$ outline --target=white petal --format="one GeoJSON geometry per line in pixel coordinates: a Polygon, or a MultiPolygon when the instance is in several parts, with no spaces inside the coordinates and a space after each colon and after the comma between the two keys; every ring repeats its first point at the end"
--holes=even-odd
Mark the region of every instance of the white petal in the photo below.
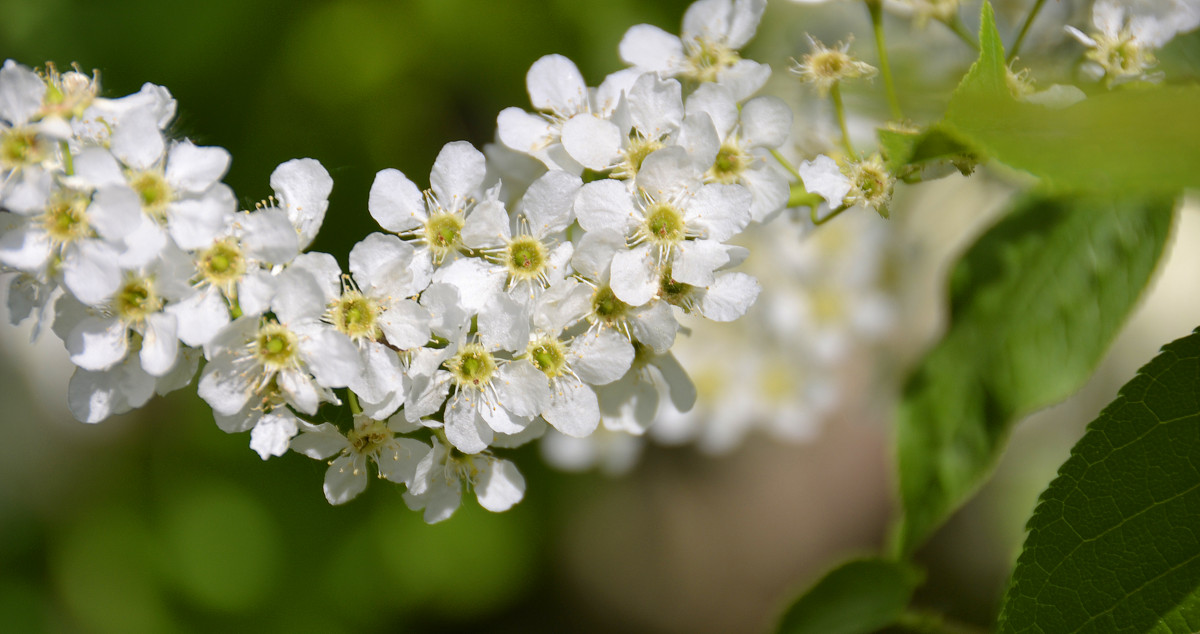
{"type": "Polygon", "coordinates": [[[486,174],[486,158],[468,141],[458,141],[446,144],[439,153],[433,166],[430,179],[432,189],[439,203],[448,211],[459,210],[464,208],[468,199],[476,195],[486,174]]]}
{"type": "Polygon", "coordinates": [[[725,42],[730,48],[741,49],[754,35],[766,6],[766,0],[735,0],[725,35],[725,42]]]}
{"type": "Polygon", "coordinates": [[[225,175],[231,160],[229,152],[223,148],[214,146],[206,147],[197,147],[189,141],[185,140],[173,145],[168,153],[165,177],[173,188],[191,193],[201,193],[217,182],[225,175]]]}
{"type": "Polygon", "coordinates": [[[142,215],[140,198],[136,192],[124,185],[102,187],[95,192],[87,211],[89,224],[94,227],[99,235],[108,240],[121,240],[133,232],[141,226],[142,215]]]}
{"type": "Polygon", "coordinates": [[[148,215],[140,214],[139,224],[133,232],[123,238],[119,244],[124,247],[116,254],[116,266],[127,269],[139,269],[147,267],[165,251],[171,238],[164,227],[148,215]]]}
{"type": "Polygon", "coordinates": [[[233,218],[237,205],[232,191],[228,186],[219,183],[208,190],[202,197],[175,201],[168,208],[168,228],[173,239],[179,247],[190,250],[204,248],[208,246],[227,230],[233,218]]]}
{"type": "Polygon", "coordinates": [[[771,74],[771,68],[767,65],[746,59],[742,59],[720,73],[717,82],[721,85],[729,88],[735,99],[740,102],[745,100],[752,96],[764,86],[771,74]]]}
{"type": "Polygon", "coordinates": [[[74,248],[65,249],[63,255],[64,284],[80,301],[93,306],[103,303],[117,290],[121,282],[121,274],[117,264],[117,253],[110,245],[96,241],[84,241],[76,244],[74,248]]]}
{"type": "Polygon", "coordinates": [[[106,148],[95,146],[82,148],[74,158],[73,163],[76,178],[95,188],[101,188],[107,186],[127,184],[125,176],[115,157],[106,148]]]}
{"type": "Polygon", "coordinates": [[[263,270],[253,270],[246,273],[237,285],[237,301],[244,314],[257,314],[267,312],[275,295],[276,283],[275,277],[263,270]]]}
{"type": "Polygon", "coordinates": [[[127,327],[119,319],[113,318],[88,317],[72,330],[65,343],[72,363],[86,370],[99,371],[111,368],[122,361],[128,351],[127,327]]]}
{"type": "Polygon", "coordinates": [[[538,415],[549,402],[550,394],[546,376],[526,359],[509,362],[497,370],[497,376],[493,381],[500,401],[504,408],[518,416],[529,417],[538,415]]]}
{"type": "Polygon", "coordinates": [[[755,301],[761,290],[761,285],[752,277],[743,273],[736,272],[719,275],[706,290],[699,303],[698,309],[701,315],[715,321],[725,322],[732,321],[742,316],[755,301]]]}
{"type": "Polygon", "coordinates": [[[317,426],[306,425],[302,433],[290,442],[290,449],[295,452],[301,453],[313,459],[324,460],[350,446],[349,442],[333,423],[323,423],[317,426]]]}
{"type": "Polygon", "coordinates": [[[706,228],[705,238],[719,242],[724,241],[743,230],[750,220],[750,207],[754,199],[745,187],[735,184],[706,184],[697,193],[685,209],[685,219],[689,227],[698,225],[706,228]]]}
{"type": "Polygon", "coordinates": [[[674,280],[695,286],[707,286],[714,281],[714,271],[728,263],[728,255],[723,245],[715,241],[709,240],[684,241],[679,245],[672,263],[671,276],[674,280]]]}
{"type": "Polygon", "coordinates": [[[431,316],[430,327],[433,333],[448,339],[454,340],[459,329],[464,328],[470,316],[462,305],[457,288],[449,284],[436,283],[430,285],[421,295],[419,303],[428,310],[431,316]]]}
{"type": "Polygon", "coordinates": [[[743,105],[741,115],[741,139],[749,147],[778,148],[786,142],[792,125],[792,111],[781,99],[771,96],[762,96],[750,100],[743,105]]]}
{"type": "Polygon", "coordinates": [[[525,480],[512,462],[507,460],[485,459],[475,481],[475,490],[477,498],[481,506],[489,511],[500,512],[508,510],[522,499],[525,491],[525,480]]]}
{"type": "Polygon", "coordinates": [[[561,137],[563,145],[572,158],[587,168],[595,170],[602,170],[614,164],[619,157],[621,144],[621,133],[619,128],[612,122],[587,113],[583,113],[573,117],[564,123],[561,137]]]}
{"type": "Polygon", "coordinates": [[[656,295],[659,288],[660,271],[651,253],[654,248],[652,244],[646,243],[631,250],[622,250],[617,252],[612,260],[611,277],[611,288],[618,298],[632,306],[639,306],[648,302],[656,295]]]}
{"type": "Polygon", "coordinates": [[[666,353],[655,358],[651,361],[661,371],[669,389],[669,394],[673,404],[680,412],[688,412],[693,406],[696,399],[696,390],[694,385],[672,353],[666,353]]]}
{"type": "Polygon", "coordinates": [[[271,456],[281,456],[288,451],[290,441],[298,433],[298,419],[285,408],[280,408],[262,416],[251,431],[250,448],[258,453],[264,461],[271,456]]]}
{"type": "Polygon", "coordinates": [[[678,194],[687,191],[694,191],[699,184],[701,173],[692,158],[684,148],[676,146],[669,146],[652,153],[646,157],[636,177],[637,186],[655,201],[674,200],[678,194]]]}
{"type": "Polygon", "coordinates": [[[313,374],[321,385],[332,388],[348,386],[362,374],[361,359],[357,349],[346,335],[329,329],[323,328],[300,339],[301,353],[313,374]]]}
{"type": "Polygon", "coordinates": [[[813,160],[801,162],[797,169],[805,188],[808,192],[818,194],[834,207],[841,205],[852,186],[850,180],[843,174],[834,160],[826,155],[820,155],[813,160]]]}
{"type": "Polygon", "coordinates": [[[620,250],[625,250],[625,241],[623,235],[610,229],[591,231],[583,235],[572,257],[572,265],[578,273],[593,281],[598,282],[609,279],[609,271],[614,255],[620,250]]]}
{"type": "Polygon", "coordinates": [[[333,188],[333,180],[318,160],[308,158],[290,160],[278,166],[273,172],[270,178],[270,184],[287,215],[299,234],[301,249],[306,248],[317,234],[323,222],[328,206],[328,198],[333,188]]]}
{"type": "Polygon", "coordinates": [[[738,107],[730,91],[725,87],[712,83],[701,84],[687,99],[686,112],[689,115],[707,114],[711,120],[720,140],[725,140],[737,125],[739,116],[738,107]]]}
{"type": "Polygon", "coordinates": [[[790,186],[788,178],[781,172],[768,165],[762,165],[758,167],[746,170],[741,177],[741,183],[751,192],[753,199],[750,211],[752,219],[757,222],[763,222],[772,218],[785,208],[790,195],[790,186]]]}
{"type": "Polygon", "coordinates": [[[465,391],[461,391],[448,402],[445,413],[445,431],[447,439],[455,448],[464,453],[471,454],[477,453],[485,449],[492,439],[492,430],[479,414],[479,407],[487,407],[480,400],[477,393],[469,394],[465,391]]]}
{"type": "Polygon", "coordinates": [[[647,139],[658,139],[676,130],[682,123],[684,112],[682,97],[682,88],[679,82],[673,79],[664,80],[652,73],[647,73],[638,77],[628,96],[627,105],[631,127],[636,129],[647,139]]]}
{"type": "Polygon", "coordinates": [[[288,262],[300,252],[299,238],[285,211],[277,208],[269,208],[241,215],[238,222],[242,230],[241,242],[248,255],[254,259],[267,263],[280,264],[288,262]]]}
{"type": "Polygon", "coordinates": [[[511,232],[509,224],[509,216],[503,205],[494,201],[485,201],[474,208],[466,218],[461,235],[462,242],[469,247],[475,249],[501,246],[506,244],[511,237],[511,232]]]}
{"type": "Polygon", "coordinates": [[[250,398],[252,391],[252,382],[256,377],[250,376],[239,368],[235,367],[226,359],[218,359],[206,366],[198,385],[198,394],[215,412],[228,416],[232,416],[240,412],[250,398]]]}
{"type": "Polygon", "coordinates": [[[378,317],[380,327],[383,331],[389,344],[397,348],[404,350],[421,346],[429,340],[431,319],[430,311],[416,302],[409,300],[400,300],[385,308],[378,317]]]}
{"type": "Polygon", "coordinates": [[[363,289],[375,289],[384,294],[395,294],[398,298],[416,295],[421,289],[411,292],[409,285],[413,278],[408,265],[413,260],[414,250],[413,246],[394,235],[375,232],[369,235],[352,248],[349,258],[349,265],[354,278],[363,289]]]}
{"type": "Polygon", "coordinates": [[[702,37],[708,41],[724,43],[728,34],[732,9],[731,0],[698,0],[690,5],[684,15],[682,23],[682,39],[696,39],[702,37]]]}
{"type": "Polygon", "coordinates": [[[533,155],[541,158],[547,145],[553,141],[554,131],[552,124],[542,117],[527,112],[519,108],[509,107],[501,111],[497,118],[497,136],[504,145],[516,151],[533,155]]]}
{"type": "Polygon", "coordinates": [[[289,267],[275,278],[276,293],[271,303],[271,309],[276,315],[281,323],[295,325],[320,319],[325,312],[327,303],[320,285],[311,272],[299,267],[289,267]]]}
{"type": "Polygon", "coordinates": [[[592,385],[601,385],[613,382],[623,376],[629,369],[634,357],[634,349],[630,341],[613,329],[599,329],[594,332],[583,333],[575,338],[569,351],[577,358],[571,362],[571,368],[581,379],[592,385]]]}
{"type": "Polygon", "coordinates": [[[25,224],[0,235],[0,263],[27,272],[39,272],[48,261],[52,253],[52,243],[48,234],[40,227],[29,224],[25,224]]]}
{"type": "Polygon", "coordinates": [[[484,345],[490,349],[502,349],[512,351],[523,351],[529,343],[530,331],[529,314],[523,306],[505,294],[496,294],[478,315],[478,332],[484,345]]]}
{"type": "Polygon", "coordinates": [[[429,453],[430,447],[419,440],[408,438],[396,438],[387,445],[380,453],[377,465],[382,476],[392,482],[408,484],[413,481],[418,463],[429,453]]]}
{"type": "Polygon", "coordinates": [[[367,471],[364,458],[358,453],[337,458],[330,465],[326,472],[323,488],[326,499],[332,504],[342,504],[352,499],[365,490],[368,482],[367,471]]]}
{"type": "Polygon", "coordinates": [[[521,199],[521,211],[529,221],[531,233],[535,236],[541,237],[564,231],[571,222],[574,200],[582,185],[582,180],[577,176],[561,171],[549,171],[530,185],[521,199]]]}
{"type": "Polygon", "coordinates": [[[305,414],[312,415],[316,413],[320,400],[320,396],[312,380],[307,374],[295,369],[287,369],[276,374],[276,381],[279,388],[285,392],[288,403],[305,414]]]}
{"type": "Polygon", "coordinates": [[[112,415],[127,412],[130,408],[119,389],[116,372],[112,371],[92,372],[77,368],[71,377],[68,387],[68,407],[77,420],[87,423],[96,423],[102,421],[112,415]]]}
{"type": "Polygon", "coordinates": [[[428,217],[420,189],[400,171],[389,168],[378,172],[371,187],[368,200],[368,208],[371,215],[383,229],[394,232],[404,232],[422,226],[428,217]]]}
{"type": "Polygon", "coordinates": [[[637,223],[637,208],[625,184],[617,180],[603,179],[583,185],[579,191],[574,203],[574,211],[581,227],[588,232],[603,230],[612,231],[624,235],[637,223]]]}
{"type": "Polygon", "coordinates": [[[148,374],[156,377],[164,375],[174,367],[177,357],[179,340],[176,335],[176,319],[174,315],[167,313],[156,313],[146,317],[146,327],[143,336],[142,348],[139,354],[142,366],[148,374]]]}
{"type": "MultiPolygon", "coordinates": [[[[331,254],[320,252],[308,252],[298,255],[289,265],[289,270],[302,269],[310,274],[320,290],[320,296],[323,303],[328,304],[341,297],[342,287],[342,271],[336,259],[331,254]]],[[[313,316],[319,317],[320,313],[313,316]]]]}
{"type": "Polygon", "coordinates": [[[120,120],[112,134],[111,151],[128,166],[136,170],[148,170],[161,160],[165,151],[165,142],[153,110],[144,106],[130,112],[120,120]]]}
{"type": "Polygon", "coordinates": [[[543,413],[543,417],[560,432],[575,437],[589,436],[597,427],[600,419],[599,407],[596,395],[592,388],[572,377],[565,375],[561,379],[552,384],[551,400],[543,413]]]}
{"type": "Polygon", "coordinates": [[[646,70],[657,71],[673,71],[681,66],[685,59],[682,42],[679,38],[657,27],[646,24],[638,24],[627,30],[619,45],[620,58],[626,63],[646,70]]]}
{"type": "Polygon", "coordinates": [[[6,60],[0,72],[0,118],[17,125],[23,124],[30,120],[41,107],[46,89],[44,81],[32,70],[10,59],[6,60]]]}
{"type": "Polygon", "coordinates": [[[480,312],[492,295],[499,293],[505,281],[506,275],[504,269],[492,265],[482,260],[473,258],[461,258],[435,272],[434,281],[451,285],[457,290],[463,307],[471,314],[480,312]]]}
{"type": "Polygon", "coordinates": [[[564,116],[569,116],[587,109],[587,87],[581,74],[573,62],[562,55],[553,54],[542,57],[532,65],[526,76],[526,82],[531,102],[535,109],[548,111],[564,116]]]}
{"type": "Polygon", "coordinates": [[[662,301],[655,301],[646,306],[643,310],[636,311],[632,317],[632,328],[634,336],[641,342],[650,346],[655,352],[664,353],[671,347],[679,327],[670,305],[662,301]]]}

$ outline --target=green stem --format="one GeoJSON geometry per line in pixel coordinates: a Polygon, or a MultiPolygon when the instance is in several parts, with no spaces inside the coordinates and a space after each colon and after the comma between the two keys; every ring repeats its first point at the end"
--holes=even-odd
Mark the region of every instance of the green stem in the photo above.
{"type": "Polygon", "coordinates": [[[359,403],[356,395],[353,391],[348,389],[347,391],[349,404],[352,414],[357,415],[362,414],[362,409],[359,403]]]}
{"type": "Polygon", "coordinates": [[[951,19],[941,21],[965,43],[975,51],[979,51],[979,45],[972,34],[966,30],[958,15],[954,15],[951,19]]]}
{"type": "Polygon", "coordinates": [[[818,206],[811,206],[810,217],[815,226],[820,226],[828,222],[842,213],[850,207],[844,204],[836,208],[829,214],[822,218],[817,217],[818,206]]]}
{"type": "Polygon", "coordinates": [[[802,181],[798,181],[791,184],[790,189],[790,193],[787,207],[792,208],[806,206],[815,209],[824,199],[818,194],[809,193],[806,189],[802,181]]]}
{"type": "Polygon", "coordinates": [[[882,18],[882,0],[866,0],[873,27],[876,46],[877,48],[881,74],[884,82],[889,106],[893,119],[902,120],[903,116],[896,93],[885,42],[885,37],[882,18]]]}
{"type": "Polygon", "coordinates": [[[1034,5],[1023,24],[1019,33],[1012,46],[1011,50],[1008,55],[1006,61],[1010,63],[1015,59],[1032,23],[1040,11],[1043,5],[1045,0],[1036,0],[1034,5]]]}
{"type": "Polygon", "coordinates": [[[775,159],[793,176],[797,179],[801,179],[795,166],[789,161],[776,149],[770,149],[770,152],[775,159]]]}
{"type": "Polygon", "coordinates": [[[896,625],[902,629],[921,634],[986,634],[986,630],[982,628],[950,619],[944,615],[933,611],[909,608],[896,620],[896,625]]]}
{"type": "Polygon", "coordinates": [[[832,86],[830,92],[834,105],[837,118],[843,137],[843,144],[848,154],[849,158],[853,159],[857,156],[853,148],[848,129],[845,116],[843,103],[840,90],[840,82],[835,82],[832,86]]]}
{"type": "Polygon", "coordinates": [[[60,141],[60,146],[63,157],[64,167],[65,174],[69,176],[74,174],[73,169],[73,158],[70,152],[67,141],[60,141]]]}

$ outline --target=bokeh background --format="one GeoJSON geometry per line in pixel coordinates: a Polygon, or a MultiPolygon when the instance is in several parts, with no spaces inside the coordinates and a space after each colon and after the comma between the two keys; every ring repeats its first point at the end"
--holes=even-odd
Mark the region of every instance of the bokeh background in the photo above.
{"type": "MultiPolygon", "coordinates": [[[[429,527],[403,505],[400,487],[376,484],[349,505],[331,508],[320,493],[325,465],[294,454],[264,462],[248,449],[247,436],[222,434],[192,389],[154,400],[143,410],[90,426],[75,422],[64,406],[69,367],[60,343],[49,336],[30,346],[28,329],[2,328],[0,352],[0,632],[457,632],[461,631],[712,632],[765,630],[786,598],[846,555],[871,552],[884,540],[892,506],[887,420],[899,375],[937,331],[944,263],[1011,195],[1014,175],[983,174],[898,189],[882,279],[896,303],[886,341],[849,365],[850,385],[802,443],[779,443],[754,432],[721,458],[685,447],[651,447],[624,477],[557,473],[544,465],[535,446],[516,452],[529,485],[525,500],[508,514],[490,515],[470,499],[450,521],[429,527]]],[[[573,0],[120,1],[4,0],[0,4],[0,55],[33,66],[49,61],[100,71],[105,96],[128,95],[147,81],[167,86],[180,104],[174,131],[200,144],[225,146],[235,158],[226,180],[246,208],[271,194],[267,178],[277,164],[295,157],[317,157],[336,179],[329,212],[314,249],[331,252],[343,263],[353,243],[375,229],[365,204],[375,172],[393,166],[423,183],[442,144],[463,138],[481,147],[493,138],[496,113],[508,105],[527,107],[524,72],[541,55],[558,52],[575,60],[592,86],[618,67],[617,44],[627,27],[644,21],[676,33],[686,0],[580,2],[573,0]]],[[[1087,423],[1161,343],[1185,334],[1200,321],[1194,285],[1200,226],[1194,204],[1182,213],[1174,245],[1152,294],[1082,395],[1023,424],[994,481],[920,554],[931,575],[919,601],[969,623],[987,624],[993,615],[1034,501],[1087,423]]],[[[812,139],[833,126],[827,110],[782,72],[787,58],[807,52],[806,31],[830,43],[858,32],[861,56],[873,61],[865,10],[853,5],[806,7],[773,1],[749,55],[777,70],[769,90],[798,104],[797,139],[812,139]]],[[[888,17],[906,109],[919,117],[943,99],[972,57],[951,35],[888,17]]],[[[1031,60],[1063,50],[1062,23],[1087,25],[1085,4],[1058,1],[1030,38],[1031,60]]],[[[1186,79],[1200,64],[1200,46],[1192,35],[1162,54],[1164,68],[1186,79]]],[[[878,84],[849,88],[847,102],[868,115],[884,111],[878,84]]],[[[1012,32],[1029,2],[1000,4],[1001,32],[1012,32]]]]}

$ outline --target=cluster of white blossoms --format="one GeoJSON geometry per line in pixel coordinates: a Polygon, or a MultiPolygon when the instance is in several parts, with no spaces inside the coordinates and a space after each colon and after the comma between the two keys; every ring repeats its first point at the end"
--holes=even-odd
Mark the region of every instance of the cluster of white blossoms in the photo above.
{"type": "Polygon", "coordinates": [[[682,313],[725,323],[742,316],[759,295],[759,283],[734,268],[747,252],[727,242],[754,221],[776,216],[789,199],[789,178],[767,157],[787,140],[792,112],[776,97],[752,97],[771,73],[767,66],[739,58],[738,49],[753,36],[766,1],[701,0],[688,9],[680,38],[644,24],[630,30],[620,47],[629,67],[590,89],[571,60],[552,54],[534,63],[526,78],[533,109],[501,111],[491,160],[466,141],[447,143],[434,162],[427,186],[392,168],[379,171],[369,194],[369,212],[382,228],[353,246],[345,273],[332,255],[307,251],[324,219],[334,181],[316,159],[288,160],[270,176],[273,198],[244,211],[222,179],[231,161],[228,151],[171,138],[166,132],[177,106],[165,88],[148,84],[139,93],[118,99],[99,98],[97,80],[78,72],[35,71],[8,60],[0,74],[0,259],[14,324],[29,317],[51,324],[77,367],[67,391],[71,411],[82,421],[97,422],[192,382],[225,432],[250,432],[250,446],[265,459],[291,450],[329,462],[323,491],[331,504],[346,502],[364,489],[371,473],[406,486],[405,500],[432,522],[451,516],[467,487],[487,510],[504,511],[522,498],[525,482],[513,464],[496,454],[555,430],[570,437],[587,437],[604,422],[640,434],[653,422],[644,415],[661,385],[694,395],[690,381],[671,353],[682,313]],[[528,177],[504,176],[521,153],[541,163],[528,177]]]}

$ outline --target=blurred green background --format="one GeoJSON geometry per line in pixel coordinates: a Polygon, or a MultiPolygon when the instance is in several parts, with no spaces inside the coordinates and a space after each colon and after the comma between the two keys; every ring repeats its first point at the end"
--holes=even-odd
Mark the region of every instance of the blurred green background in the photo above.
{"type": "MultiPolygon", "coordinates": [[[[247,448],[248,436],[221,434],[191,388],[154,400],[142,411],[89,426],[73,421],[64,406],[67,368],[61,344],[47,336],[35,349],[9,336],[0,347],[0,632],[281,632],[752,631],[765,627],[788,588],[796,588],[851,552],[866,552],[882,541],[889,510],[886,419],[834,421],[813,446],[785,447],[754,439],[731,459],[715,460],[684,449],[651,451],[632,476],[619,480],[551,473],[532,447],[518,451],[517,461],[529,484],[525,500],[508,514],[487,514],[468,496],[452,520],[430,527],[404,506],[399,487],[376,481],[353,503],[331,508],[320,493],[325,464],[293,454],[263,462],[247,448]]],[[[351,245],[377,228],[366,211],[367,192],[378,169],[397,167],[422,186],[443,143],[464,138],[479,147],[492,140],[497,112],[508,106],[528,107],[524,72],[542,54],[561,53],[576,61],[591,86],[619,67],[617,44],[627,27],[645,21],[675,33],[688,0],[609,0],[601,4],[563,0],[142,1],[3,0],[0,4],[0,55],[34,67],[47,61],[99,70],[105,97],[125,96],[147,81],[167,86],[180,104],[174,131],[200,144],[227,147],[234,159],[227,179],[245,208],[270,195],[269,174],[281,162],[297,157],[319,158],[335,179],[330,209],[314,249],[333,253],[344,264],[351,245]]],[[[1014,483],[929,550],[928,561],[952,572],[934,575],[927,603],[980,623],[988,620],[1034,499],[1097,404],[1069,413],[1071,423],[1025,441],[1026,458],[1009,476],[1014,483]]],[[[805,29],[831,43],[855,30],[867,59],[865,11],[843,11],[848,17],[798,25],[799,7],[774,2],[751,56],[782,70],[784,56],[806,53],[805,29]]],[[[951,37],[938,40],[957,55],[911,81],[904,99],[917,111],[970,62],[951,37]]],[[[1160,340],[1157,330],[1118,371],[1102,372],[1095,402],[1104,402],[1160,340]]],[[[876,86],[863,84],[847,96],[882,108],[876,86]]],[[[889,30],[908,31],[905,22],[889,18],[889,30]]]]}

